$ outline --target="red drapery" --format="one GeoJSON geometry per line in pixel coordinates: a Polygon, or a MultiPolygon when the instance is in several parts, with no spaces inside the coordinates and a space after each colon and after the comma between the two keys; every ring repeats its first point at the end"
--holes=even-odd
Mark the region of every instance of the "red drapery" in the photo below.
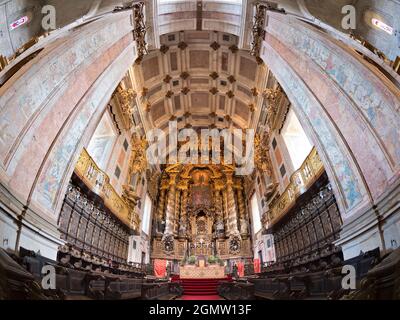
{"type": "Polygon", "coordinates": [[[155,259],[154,262],[154,273],[156,277],[160,278],[164,278],[166,275],[166,267],[167,261],[165,260],[155,259]]]}
{"type": "Polygon", "coordinates": [[[260,259],[256,258],[258,259],[254,259],[254,272],[256,273],[260,273],[261,271],[260,259]]]}

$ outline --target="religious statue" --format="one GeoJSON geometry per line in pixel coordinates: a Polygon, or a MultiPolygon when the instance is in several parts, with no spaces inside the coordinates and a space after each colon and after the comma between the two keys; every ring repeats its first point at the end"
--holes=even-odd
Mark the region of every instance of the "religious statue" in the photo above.
{"type": "Polygon", "coordinates": [[[179,225],[179,237],[185,237],[186,235],[187,229],[186,225],[187,225],[185,221],[182,219],[181,218],[179,225]]]}
{"type": "Polygon", "coordinates": [[[254,139],[254,161],[257,168],[259,170],[263,173],[272,178],[273,174],[272,171],[272,167],[271,160],[269,154],[269,135],[265,134],[261,136],[257,134],[254,139]]]}
{"type": "Polygon", "coordinates": [[[162,219],[157,219],[156,228],[156,234],[162,236],[164,234],[165,228],[165,221],[161,220],[162,219]]]}
{"type": "Polygon", "coordinates": [[[240,220],[240,233],[243,235],[247,235],[248,233],[248,224],[245,218],[243,217],[241,217],[240,220]]]}
{"type": "Polygon", "coordinates": [[[148,164],[146,154],[147,144],[148,146],[147,141],[145,137],[140,137],[135,134],[132,136],[131,143],[131,155],[129,165],[129,170],[130,174],[140,174],[146,170],[148,164]]]}
{"type": "Polygon", "coordinates": [[[136,194],[133,187],[130,185],[123,185],[123,191],[122,196],[123,198],[127,203],[131,211],[134,211],[140,197],[136,196],[136,194]]]}
{"type": "Polygon", "coordinates": [[[216,233],[218,237],[224,236],[224,224],[222,219],[218,219],[216,223],[216,233]]]}
{"type": "Polygon", "coordinates": [[[139,227],[140,222],[139,217],[136,211],[136,206],[140,197],[137,197],[135,192],[132,186],[128,185],[124,185],[123,188],[122,198],[124,199],[127,204],[129,209],[128,216],[130,222],[135,230],[139,227]]]}

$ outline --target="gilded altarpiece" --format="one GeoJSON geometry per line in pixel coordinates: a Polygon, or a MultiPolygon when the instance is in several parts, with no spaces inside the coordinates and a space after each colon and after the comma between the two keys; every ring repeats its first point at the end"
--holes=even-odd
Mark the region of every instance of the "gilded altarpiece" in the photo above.
{"type": "Polygon", "coordinates": [[[176,260],[181,260],[189,256],[206,257],[212,255],[225,259],[252,258],[249,222],[249,216],[244,194],[243,179],[234,175],[234,167],[226,165],[183,165],[177,164],[166,167],[161,178],[160,189],[153,228],[152,258],[176,260]]]}

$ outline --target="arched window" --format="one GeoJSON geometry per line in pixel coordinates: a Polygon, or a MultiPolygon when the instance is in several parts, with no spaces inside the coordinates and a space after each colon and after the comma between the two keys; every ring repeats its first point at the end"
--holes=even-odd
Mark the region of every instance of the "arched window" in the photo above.
{"type": "Polygon", "coordinates": [[[105,112],[92,137],[90,141],[89,145],[87,149],[90,155],[99,167],[103,170],[107,170],[107,164],[109,160],[112,149],[116,139],[117,135],[113,122],[109,113],[105,112]]]}
{"type": "Polygon", "coordinates": [[[149,234],[150,222],[152,206],[152,203],[150,198],[148,194],[146,194],[144,206],[144,208],[142,220],[142,230],[144,233],[149,234]]]}
{"type": "Polygon", "coordinates": [[[255,192],[251,199],[251,207],[252,219],[254,234],[258,233],[262,228],[261,221],[261,215],[259,206],[258,201],[257,195],[255,192]]]}
{"type": "Polygon", "coordinates": [[[306,135],[296,115],[292,109],[289,112],[283,128],[281,133],[293,164],[294,170],[298,170],[305,160],[310,153],[313,147],[306,135]]]}

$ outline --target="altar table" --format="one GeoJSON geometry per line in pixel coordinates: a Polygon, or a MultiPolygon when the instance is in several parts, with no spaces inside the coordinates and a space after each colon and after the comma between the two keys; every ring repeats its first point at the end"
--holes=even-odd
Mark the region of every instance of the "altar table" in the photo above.
{"type": "Polygon", "coordinates": [[[186,265],[184,266],[180,266],[180,278],[183,279],[220,279],[225,278],[225,267],[223,266],[218,265],[198,266],[190,265],[186,265]]]}

